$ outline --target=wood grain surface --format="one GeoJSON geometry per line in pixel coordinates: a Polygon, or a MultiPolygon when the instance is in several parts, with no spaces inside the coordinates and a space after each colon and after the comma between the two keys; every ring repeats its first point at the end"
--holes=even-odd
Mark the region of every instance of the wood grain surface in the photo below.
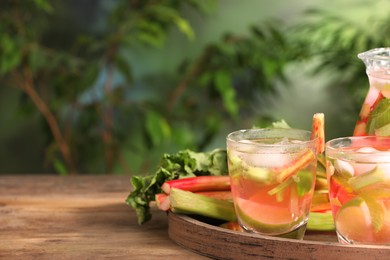
{"type": "Polygon", "coordinates": [[[212,225],[205,221],[201,221],[185,215],[177,215],[173,213],[169,213],[169,236],[179,244],[200,254],[218,259],[244,259],[248,260],[253,259],[330,259],[334,260],[339,259],[345,260],[372,259],[390,259],[390,246],[342,245],[337,242],[337,238],[335,232],[307,232],[303,240],[299,240],[269,237],[224,229],[216,225],[212,225]]]}
{"type": "Polygon", "coordinates": [[[0,259],[209,259],[176,244],[168,236],[167,214],[159,211],[153,211],[153,220],[140,227],[137,222],[135,212],[129,207],[124,202],[130,190],[130,176],[77,176],[73,177],[47,176],[4,176],[0,177],[0,259]]]}

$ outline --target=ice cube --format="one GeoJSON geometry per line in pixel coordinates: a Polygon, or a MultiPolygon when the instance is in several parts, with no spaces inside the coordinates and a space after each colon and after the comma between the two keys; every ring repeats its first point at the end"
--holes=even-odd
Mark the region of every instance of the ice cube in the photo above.
{"type": "Polygon", "coordinates": [[[377,164],[373,163],[354,163],[353,166],[355,173],[359,175],[372,171],[376,168],[377,164]]]}
{"type": "Polygon", "coordinates": [[[337,171],[338,172],[342,174],[347,174],[351,176],[353,176],[355,175],[355,171],[353,166],[349,163],[345,161],[338,159],[337,159],[334,164],[334,166],[337,171]]]}
{"type": "Polygon", "coordinates": [[[361,153],[372,153],[377,152],[379,151],[372,147],[363,147],[358,149],[357,148],[356,152],[361,153]]]}
{"type": "Polygon", "coordinates": [[[258,167],[276,168],[285,166],[291,163],[291,156],[288,154],[262,153],[264,154],[247,154],[243,157],[242,158],[249,166],[258,167]]]}

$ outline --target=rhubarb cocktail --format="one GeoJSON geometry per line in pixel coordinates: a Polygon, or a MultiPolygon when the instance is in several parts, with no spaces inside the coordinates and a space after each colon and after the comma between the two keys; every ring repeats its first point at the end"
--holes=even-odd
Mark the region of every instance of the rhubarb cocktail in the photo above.
{"type": "Polygon", "coordinates": [[[386,136],[390,136],[390,48],[378,48],[361,53],[357,56],[365,63],[370,86],[360,112],[359,117],[354,130],[354,136],[365,136],[369,135],[386,136]]]}
{"type": "Polygon", "coordinates": [[[310,140],[311,132],[302,130],[290,129],[253,129],[236,131],[228,135],[227,140],[228,163],[229,173],[231,180],[231,187],[236,214],[240,225],[246,231],[267,235],[302,239],[305,231],[314,190],[316,174],[316,153],[317,139],[310,140]]]}
{"type": "Polygon", "coordinates": [[[367,137],[350,137],[334,139],[326,143],[327,172],[329,187],[329,197],[339,242],[345,244],[386,244],[390,245],[390,137],[386,137],[366,136],[367,137]]]}

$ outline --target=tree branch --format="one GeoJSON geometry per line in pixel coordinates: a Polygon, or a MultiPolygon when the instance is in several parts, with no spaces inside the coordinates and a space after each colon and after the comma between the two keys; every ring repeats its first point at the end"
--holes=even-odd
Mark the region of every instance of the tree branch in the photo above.
{"type": "Polygon", "coordinates": [[[13,75],[17,81],[19,88],[28,95],[37,108],[43,116],[50,129],[51,132],[57,144],[65,162],[68,168],[69,174],[76,174],[77,172],[73,161],[71,152],[67,142],[63,136],[57,120],[51,111],[49,107],[45,102],[39,95],[36,90],[34,86],[33,77],[31,72],[29,68],[25,67],[20,75],[15,72],[13,75]]]}
{"type": "Polygon", "coordinates": [[[211,46],[206,49],[198,60],[193,64],[191,68],[188,72],[182,79],[173,91],[167,103],[167,112],[172,111],[173,108],[185,91],[187,87],[194,78],[199,75],[202,70],[204,66],[209,60],[213,50],[211,46]]]}

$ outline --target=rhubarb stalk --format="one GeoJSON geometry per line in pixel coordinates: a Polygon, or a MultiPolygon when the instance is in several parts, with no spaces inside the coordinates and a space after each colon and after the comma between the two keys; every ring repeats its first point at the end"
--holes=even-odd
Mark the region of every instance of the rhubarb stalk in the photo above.
{"type": "Polygon", "coordinates": [[[281,183],[296,173],[301,169],[305,168],[308,165],[316,158],[314,154],[311,150],[308,150],[292,164],[282,169],[276,178],[276,180],[280,183],[281,183]]]}
{"type": "Polygon", "coordinates": [[[177,188],[183,190],[195,192],[202,191],[230,191],[230,176],[199,176],[197,177],[191,177],[178,179],[167,181],[160,187],[166,194],[170,194],[172,188],[177,188]]]}
{"type": "Polygon", "coordinates": [[[195,214],[227,221],[235,221],[236,219],[233,202],[230,201],[217,199],[198,194],[188,191],[181,190],[176,188],[172,188],[169,195],[171,207],[171,211],[175,213],[190,214],[195,214]]]}
{"type": "Polygon", "coordinates": [[[324,114],[322,113],[317,113],[313,115],[312,124],[312,132],[311,139],[313,139],[317,138],[317,154],[321,154],[324,152],[325,148],[325,135],[324,114]]]}

